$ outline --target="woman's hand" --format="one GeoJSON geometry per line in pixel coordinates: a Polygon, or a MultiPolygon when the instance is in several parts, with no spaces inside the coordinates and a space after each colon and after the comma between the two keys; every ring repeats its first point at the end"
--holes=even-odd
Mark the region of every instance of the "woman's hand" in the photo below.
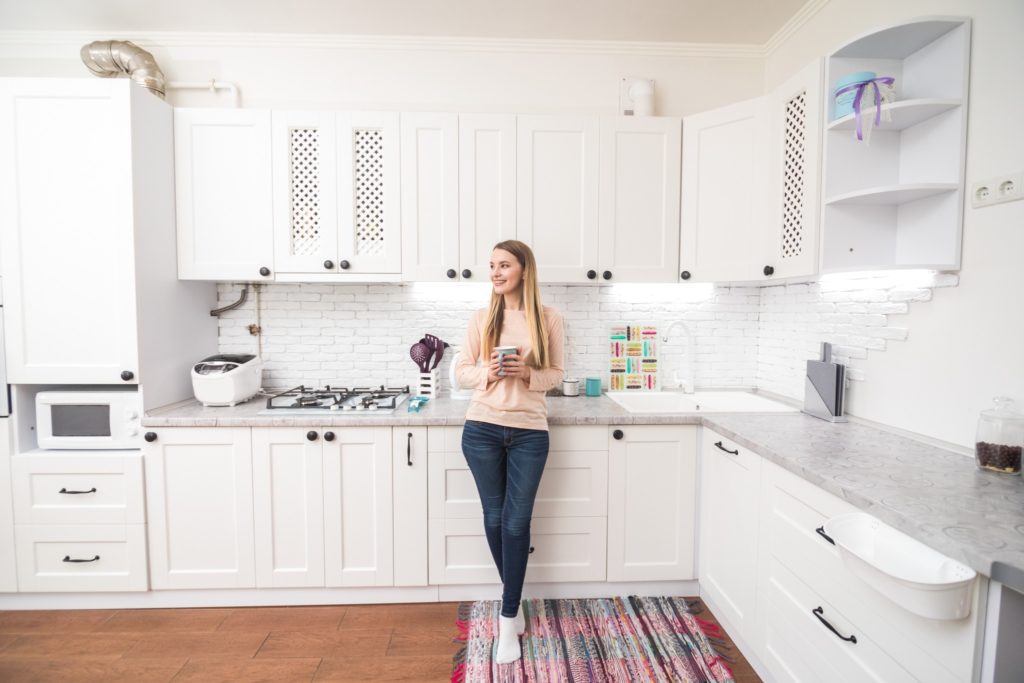
{"type": "Polygon", "coordinates": [[[505,356],[503,365],[505,377],[513,377],[521,379],[529,384],[531,372],[531,368],[526,364],[522,354],[522,349],[520,346],[515,354],[509,354],[505,356]]]}
{"type": "Polygon", "coordinates": [[[487,382],[492,383],[504,379],[505,375],[500,375],[498,374],[502,367],[501,363],[499,361],[499,355],[496,351],[492,351],[488,368],[487,382]]]}

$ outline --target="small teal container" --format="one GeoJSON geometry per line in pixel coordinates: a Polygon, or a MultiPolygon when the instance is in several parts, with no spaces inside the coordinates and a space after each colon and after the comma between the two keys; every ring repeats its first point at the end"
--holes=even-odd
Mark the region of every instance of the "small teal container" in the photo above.
{"type": "Polygon", "coordinates": [[[875,72],[863,71],[852,73],[840,79],[837,83],[833,91],[833,95],[835,103],[833,117],[833,121],[854,113],[853,104],[856,94],[856,90],[852,89],[839,95],[839,91],[848,86],[872,80],[878,76],[875,72]]]}
{"type": "Polygon", "coordinates": [[[598,377],[587,377],[585,383],[585,391],[587,396],[594,397],[600,396],[602,388],[601,383],[601,379],[598,377]]]}

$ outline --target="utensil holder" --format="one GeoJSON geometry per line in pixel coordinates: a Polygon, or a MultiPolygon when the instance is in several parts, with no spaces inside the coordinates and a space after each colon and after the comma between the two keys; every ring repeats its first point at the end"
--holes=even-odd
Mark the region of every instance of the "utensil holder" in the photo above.
{"type": "Polygon", "coordinates": [[[417,375],[415,383],[415,395],[428,396],[426,397],[437,398],[440,386],[438,369],[435,369],[427,373],[421,373],[417,375]]]}

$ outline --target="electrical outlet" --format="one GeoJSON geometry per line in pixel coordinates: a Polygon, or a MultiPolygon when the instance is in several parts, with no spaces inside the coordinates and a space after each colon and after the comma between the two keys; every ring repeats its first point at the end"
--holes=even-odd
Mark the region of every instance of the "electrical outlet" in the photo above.
{"type": "Polygon", "coordinates": [[[1018,173],[1003,176],[976,183],[972,186],[971,195],[972,208],[981,208],[1000,203],[1024,199],[1024,173],[1018,173]]]}

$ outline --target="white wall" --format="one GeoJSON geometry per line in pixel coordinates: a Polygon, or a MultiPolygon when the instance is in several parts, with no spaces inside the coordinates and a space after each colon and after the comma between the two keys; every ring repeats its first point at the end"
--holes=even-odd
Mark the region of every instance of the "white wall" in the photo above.
{"type": "MultiPolygon", "coordinates": [[[[1021,268],[1024,261],[1024,201],[979,209],[965,208],[963,255],[959,286],[936,289],[931,303],[911,305],[909,312],[894,323],[909,330],[907,341],[888,344],[884,353],[870,351],[860,363],[865,381],[851,383],[847,404],[851,414],[959,444],[972,446],[978,412],[991,406],[992,396],[1008,394],[1024,406],[1024,304],[1021,300],[1021,268]]],[[[1024,2],[1017,0],[882,0],[832,1],[767,57],[766,86],[772,87],[815,55],[824,55],[856,36],[881,26],[918,16],[937,15],[971,16],[973,20],[967,167],[967,184],[1004,173],[1024,170],[1024,134],[1021,127],[1024,98],[1021,70],[1024,63],[1024,2]]]]}
{"type": "MultiPolygon", "coordinates": [[[[90,76],[78,56],[79,47],[96,39],[130,39],[153,53],[169,81],[208,81],[212,78],[238,83],[245,107],[342,108],[372,108],[435,111],[496,111],[520,113],[577,112],[599,114],[617,114],[620,79],[627,77],[653,78],[656,82],[656,113],[681,116],[760,94],[763,84],[762,61],[756,47],[728,49],[694,46],[644,47],[640,44],[450,39],[312,37],[233,34],[143,34],[128,36],[77,33],[21,34],[0,32],[0,76],[90,76]]],[[[176,106],[230,106],[227,98],[202,91],[175,91],[168,99],[176,106]]]]}

